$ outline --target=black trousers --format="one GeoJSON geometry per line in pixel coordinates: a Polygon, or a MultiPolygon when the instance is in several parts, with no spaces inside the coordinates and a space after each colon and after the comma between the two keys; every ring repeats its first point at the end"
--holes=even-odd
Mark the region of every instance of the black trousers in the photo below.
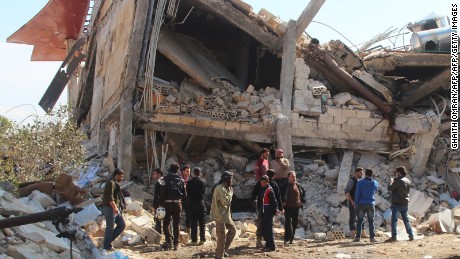
{"type": "Polygon", "coordinates": [[[357,209],[350,203],[352,202],[348,202],[349,214],[349,226],[350,230],[356,230],[357,214],[357,209]]]}
{"type": "Polygon", "coordinates": [[[284,208],[285,212],[285,230],[284,241],[292,241],[294,238],[295,231],[297,227],[298,222],[299,208],[294,208],[286,207],[284,208]]]}
{"type": "Polygon", "coordinates": [[[191,226],[191,209],[190,202],[188,198],[185,198],[183,201],[183,210],[185,214],[185,224],[186,228],[190,228],[191,226]]]}
{"type": "Polygon", "coordinates": [[[181,212],[182,208],[181,203],[171,202],[166,202],[164,206],[166,211],[166,215],[164,219],[163,229],[165,236],[165,242],[170,243],[171,243],[171,232],[170,228],[171,218],[173,222],[173,244],[176,245],[179,243],[179,235],[180,231],[179,227],[181,215],[181,212]]]}
{"type": "Polygon", "coordinates": [[[274,215],[273,213],[265,212],[267,213],[262,213],[263,234],[263,237],[266,242],[265,244],[265,248],[276,248],[276,246],[274,242],[273,225],[273,219],[274,215]]]}
{"type": "Polygon", "coordinates": [[[154,227],[155,231],[156,231],[160,234],[162,234],[162,221],[157,219],[155,219],[155,229],[154,227]]]}
{"type": "Polygon", "coordinates": [[[191,200],[190,204],[190,208],[191,228],[191,241],[193,242],[197,242],[197,238],[198,226],[199,228],[200,241],[206,241],[205,234],[205,224],[206,210],[205,206],[204,201],[200,201],[196,202],[191,200]]]}

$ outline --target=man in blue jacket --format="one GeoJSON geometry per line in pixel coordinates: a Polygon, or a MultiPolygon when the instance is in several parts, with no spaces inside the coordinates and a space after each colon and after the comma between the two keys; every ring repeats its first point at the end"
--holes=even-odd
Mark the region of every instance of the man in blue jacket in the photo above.
{"type": "Polygon", "coordinates": [[[375,202],[375,194],[378,188],[378,183],[376,180],[372,179],[373,171],[372,169],[365,169],[365,178],[358,181],[356,189],[354,202],[358,209],[358,221],[356,237],[353,241],[358,242],[360,241],[363,222],[364,214],[367,214],[369,227],[370,238],[370,242],[374,243],[378,242],[375,238],[374,224],[375,202]]]}

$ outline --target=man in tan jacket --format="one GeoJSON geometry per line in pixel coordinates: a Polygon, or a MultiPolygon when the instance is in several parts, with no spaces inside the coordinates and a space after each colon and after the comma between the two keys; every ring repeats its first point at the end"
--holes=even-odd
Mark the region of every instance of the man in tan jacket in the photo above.
{"type": "Polygon", "coordinates": [[[231,217],[231,203],[233,194],[233,190],[231,186],[232,182],[233,173],[231,172],[225,171],[222,175],[221,183],[214,189],[212,197],[212,201],[210,215],[216,222],[217,245],[216,250],[216,254],[215,258],[219,258],[228,257],[228,254],[226,252],[230,246],[235,236],[236,232],[236,228],[233,221],[231,217]]]}
{"type": "Polygon", "coordinates": [[[285,158],[284,157],[284,153],[282,149],[277,149],[275,154],[277,159],[270,161],[270,169],[273,169],[275,172],[274,180],[278,185],[279,186],[280,190],[284,189],[288,182],[288,176],[290,165],[289,160],[285,158]]]}

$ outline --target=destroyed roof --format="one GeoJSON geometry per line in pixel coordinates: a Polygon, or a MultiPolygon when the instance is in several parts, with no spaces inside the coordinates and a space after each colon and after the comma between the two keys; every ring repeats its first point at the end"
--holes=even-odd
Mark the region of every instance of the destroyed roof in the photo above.
{"type": "Polygon", "coordinates": [[[71,39],[76,40],[79,36],[83,27],[89,6],[89,0],[75,0],[71,1],[63,0],[50,0],[42,10],[28,22],[13,34],[7,38],[7,42],[34,45],[31,61],[60,61],[64,60],[67,54],[66,45],[66,40],[71,39]]]}

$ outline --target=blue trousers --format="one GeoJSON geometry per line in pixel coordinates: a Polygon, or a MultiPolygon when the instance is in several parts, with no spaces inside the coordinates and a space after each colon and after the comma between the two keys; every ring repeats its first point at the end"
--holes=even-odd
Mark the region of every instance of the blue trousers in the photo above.
{"type": "Polygon", "coordinates": [[[367,214],[369,229],[370,239],[375,238],[374,221],[375,206],[371,204],[359,204],[358,209],[358,221],[356,235],[357,240],[361,237],[362,227],[363,229],[364,215],[367,214]]]}
{"type": "Polygon", "coordinates": [[[111,243],[122,233],[125,228],[125,223],[123,217],[120,215],[114,215],[113,210],[111,207],[107,206],[103,206],[102,212],[105,217],[106,221],[106,226],[103,245],[103,248],[107,250],[112,248],[112,244],[111,243]],[[114,224],[116,224],[116,226],[114,229],[114,224]]]}
{"type": "Polygon", "coordinates": [[[405,226],[407,234],[411,237],[413,238],[414,237],[410,223],[408,217],[408,206],[406,205],[392,205],[391,208],[392,212],[391,221],[391,231],[392,237],[396,239],[397,235],[397,224],[400,213],[405,226]]]}

